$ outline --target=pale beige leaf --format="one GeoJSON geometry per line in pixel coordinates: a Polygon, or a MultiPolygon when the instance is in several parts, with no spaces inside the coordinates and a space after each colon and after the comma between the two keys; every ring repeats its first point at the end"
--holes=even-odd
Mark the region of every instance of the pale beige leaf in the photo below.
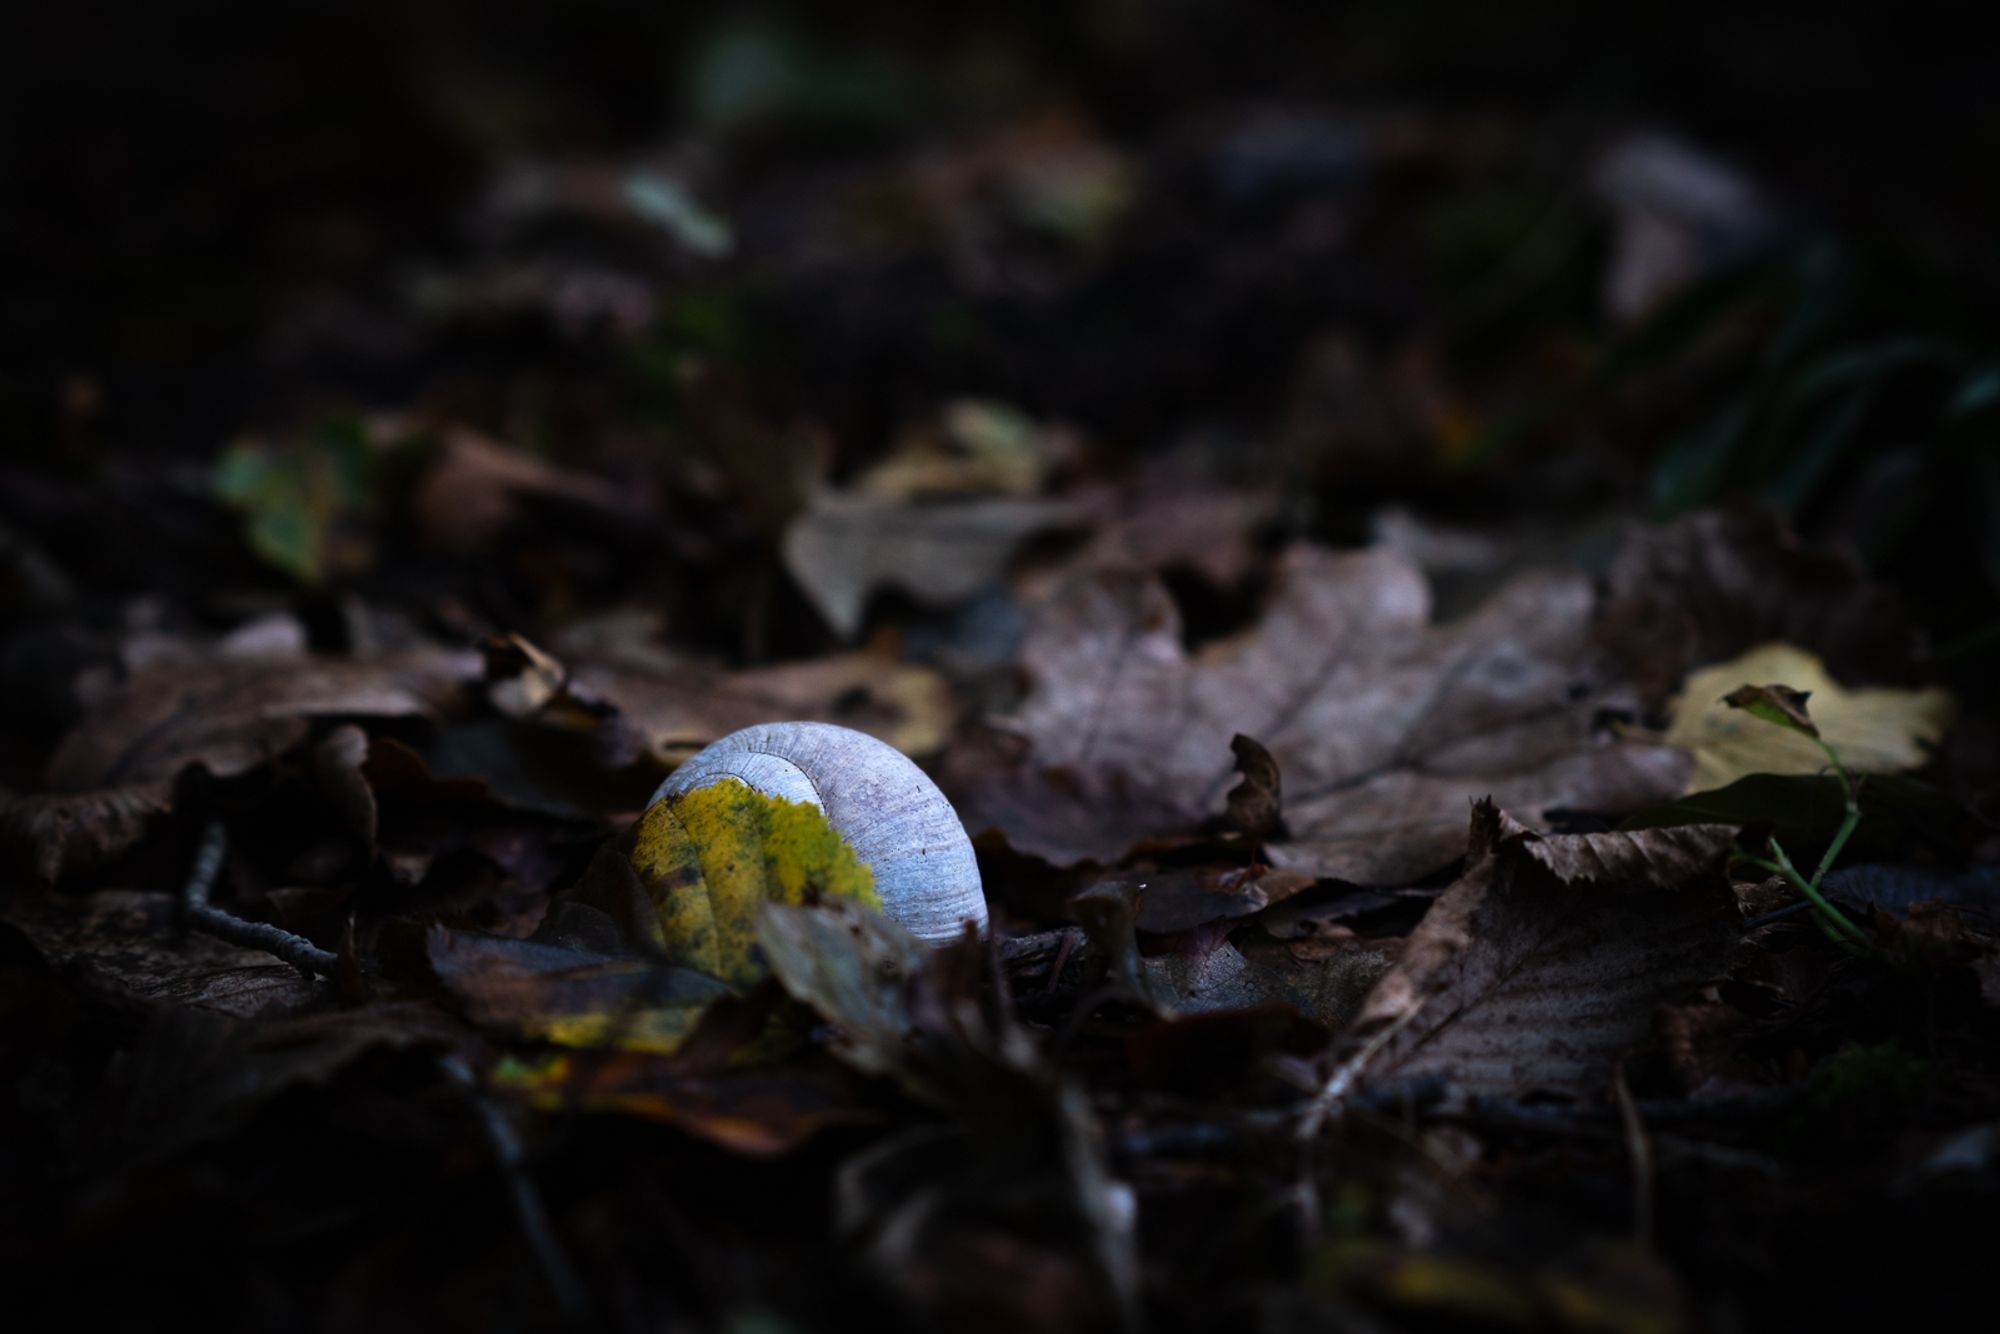
{"type": "Polygon", "coordinates": [[[786,531],[782,547],[787,568],[836,632],[850,637],[860,629],[868,595],[878,589],[898,589],[928,606],[952,606],[1001,579],[1020,546],[1034,534],[1078,526],[1088,517],[1083,507],[1065,500],[990,498],[923,504],[888,502],[856,496],[820,493],[786,531]]]}
{"type": "Polygon", "coordinates": [[[1748,775],[1816,773],[1828,769],[1827,754],[1808,737],[1730,706],[1724,698],[1744,684],[1786,686],[1809,695],[1811,719],[1851,773],[1889,773],[1920,767],[1942,737],[1956,710],[1952,695],[1940,688],[1910,690],[1890,688],[1846,689],[1834,680],[1818,657],[1791,644],[1769,642],[1731,660],[1691,673],[1673,708],[1673,720],[1664,738],[1693,752],[1696,764],[1687,791],[1709,791],[1748,775]]]}

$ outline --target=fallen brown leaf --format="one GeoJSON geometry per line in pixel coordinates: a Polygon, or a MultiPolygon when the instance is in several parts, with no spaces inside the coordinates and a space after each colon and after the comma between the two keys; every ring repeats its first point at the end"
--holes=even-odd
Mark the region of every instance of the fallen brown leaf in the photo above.
{"type": "Polygon", "coordinates": [[[329,993],[293,967],[260,951],[181,931],[173,897],[128,890],[107,890],[83,896],[42,892],[13,894],[0,900],[0,920],[20,931],[44,958],[87,990],[117,1005],[132,1007],[183,1007],[236,1018],[298,1010],[310,1006],[329,993]]]}
{"type": "MultiPolygon", "coordinates": [[[[1467,800],[1491,794],[1540,821],[1553,808],[1625,811],[1678,793],[1687,768],[1680,751],[1603,731],[1597,717],[1627,700],[1590,641],[1591,590],[1579,575],[1530,575],[1514,581],[1471,617],[1432,627],[1425,581],[1404,559],[1385,553],[1337,554],[1307,546],[1286,554],[1270,606],[1252,629],[1190,655],[1182,646],[1179,613],[1165,587],[1146,577],[1106,574],[1084,578],[1041,611],[1021,652],[1034,686],[1019,715],[1033,767],[1121,778],[1154,807],[1197,818],[1218,813],[1232,772],[1230,738],[1241,731],[1262,740],[1284,777],[1286,837],[1268,850],[1274,865],[1362,883],[1394,883],[1440,869],[1461,851],[1457,833],[1467,800]]],[[[1048,832],[1074,822],[1057,802],[994,801],[978,780],[965,784],[971,808],[991,812],[1016,848],[1034,850],[1072,843],[1048,832]]],[[[1020,777],[990,781],[1021,789],[1020,777]]]]}
{"type": "Polygon", "coordinates": [[[1645,1038],[1657,1008],[1721,972],[1742,924],[1725,868],[1736,830],[1727,826],[1692,826],[1639,832],[1543,837],[1482,800],[1474,810],[1467,871],[1432,907],[1411,937],[1398,963],[1373,987],[1357,1020],[1356,1031],[1380,1042],[1364,1066],[1364,1078],[1379,1084],[1440,1076],[1456,1096],[1520,1097],[1533,1092],[1596,1093],[1618,1059],[1645,1038]]]}
{"type": "Polygon", "coordinates": [[[734,671],[657,648],[655,621],[636,618],[556,642],[554,657],[516,638],[489,646],[487,694],[503,713],[599,734],[609,760],[623,764],[643,754],[671,766],[718,737],[747,726],[781,720],[828,721],[864,731],[916,757],[935,753],[944,745],[957,716],[948,684],[935,670],[899,662],[890,652],[871,648],[830,657],[734,671]]]}
{"type": "Polygon", "coordinates": [[[244,773],[305,740],[312,717],[433,717],[448,707],[462,685],[478,679],[477,658],[467,653],[434,650],[352,660],[313,656],[170,656],[155,660],[97,696],[89,713],[61,742],[43,770],[40,794],[0,794],[5,831],[31,848],[39,875],[51,882],[66,868],[100,864],[132,847],[144,832],[148,816],[171,809],[171,781],[186,767],[197,764],[219,778],[244,773]]]}

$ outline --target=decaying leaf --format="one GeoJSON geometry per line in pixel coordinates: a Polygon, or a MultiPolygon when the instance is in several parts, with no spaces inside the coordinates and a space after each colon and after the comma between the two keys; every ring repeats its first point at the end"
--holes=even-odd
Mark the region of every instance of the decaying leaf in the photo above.
{"type": "Polygon", "coordinates": [[[709,1004],[732,993],[720,980],[658,961],[612,957],[538,942],[483,936],[436,926],[426,935],[426,957],[435,976],[472,1021],[565,1046],[620,1048],[643,1052],[672,1052],[689,1038],[709,1004]]]}
{"type": "Polygon", "coordinates": [[[324,988],[272,955],[179,930],[176,903],[170,895],[107,889],[84,897],[53,893],[19,893],[0,898],[0,920],[20,931],[44,958],[89,991],[123,1007],[181,1006],[236,1018],[295,1011],[310,1006],[325,995],[324,988]]]}
{"type": "Polygon", "coordinates": [[[1300,959],[1280,944],[1242,950],[1227,941],[1201,957],[1171,955],[1145,959],[1146,974],[1154,997],[1177,1013],[1243,1009],[1271,1003],[1286,1004],[1332,1031],[1341,1030],[1358,1015],[1366,996],[1391,965],[1394,949],[1358,940],[1326,959],[1300,959]]]}
{"type": "Polygon", "coordinates": [[[637,510],[628,496],[601,478],[561,470],[462,427],[445,434],[439,456],[412,496],[416,530],[427,543],[452,554],[468,555],[489,546],[505,529],[525,501],[534,500],[564,504],[595,515],[632,516],[637,510]]]}
{"type": "Polygon", "coordinates": [[[1922,644],[1893,590],[1865,579],[1857,563],[1839,552],[1809,546],[1770,514],[1702,511],[1661,526],[1638,530],[1624,543],[1607,577],[1607,588],[1597,616],[1600,636],[1636,680],[1648,708],[1667,700],[1690,671],[1776,640],[1801,645],[1851,680],[1902,680],[1922,644]]]}
{"type": "Polygon", "coordinates": [[[942,1098],[914,1048],[916,1023],[905,990],[925,966],[929,951],[921,942],[878,913],[858,910],[850,904],[830,903],[820,908],[790,908],[775,904],[761,909],[757,921],[758,936],[773,973],[792,996],[810,1005],[838,1025],[834,1044],[845,1060],[868,1073],[896,1077],[920,1097],[942,1098]]]}
{"type": "Polygon", "coordinates": [[[624,763],[643,753],[664,764],[677,763],[712,740],[743,727],[783,719],[833,722],[869,733],[913,756],[930,755],[943,746],[957,717],[949,686],[934,670],[899,662],[892,653],[871,648],[811,660],[733,671],[659,649],[657,618],[643,615],[580,627],[557,642],[551,655],[513,636],[488,647],[488,691],[496,706],[511,715],[598,734],[610,760],[624,763]]]}
{"type": "Polygon", "coordinates": [[[1357,1033],[1379,1040],[1364,1075],[1377,1084],[1441,1077],[1458,1096],[1520,1097],[1533,1092],[1597,1092],[1619,1058],[1645,1038],[1656,1008],[1720,972],[1740,931],[1740,914],[1725,871],[1736,830],[1727,826],[1696,826],[1639,832],[1545,837],[1521,825],[1488,801],[1475,807],[1466,872],[1429,910],[1394,967],[1374,986],[1357,1020],[1357,1033]]]}
{"type": "Polygon", "coordinates": [[[488,1075],[489,1086],[530,1106],[549,1111],[617,1114],[662,1123],[749,1157],[775,1157],[794,1150],[825,1129],[870,1124],[881,1119],[855,1077],[830,1060],[712,1069],[688,1069],[683,1063],[646,1051],[621,1050],[583,1055],[561,1053],[504,1059],[488,1075]]]}
{"type": "Polygon", "coordinates": [[[1851,773],[1889,773],[1922,766],[1955,713],[1951,695],[1938,687],[1915,690],[1884,688],[1849,690],[1836,683],[1818,658],[1792,645],[1773,643],[1691,674],[1678,701],[1665,739],[1692,751],[1696,760],[1687,791],[1716,789],[1751,774],[1811,774],[1828,768],[1828,758],[1815,737],[1833,748],[1851,773]],[[1810,733],[1791,720],[1776,727],[1757,710],[1762,707],[1790,719],[1783,696],[1757,695],[1748,709],[1738,703],[1744,682],[1781,682],[1792,694],[1811,696],[1810,733]]]}
{"type": "MultiPolygon", "coordinates": [[[[1259,738],[1284,776],[1286,839],[1268,850],[1276,865],[1364,883],[1403,881],[1443,867],[1461,851],[1458,833],[1467,799],[1490,795],[1540,821],[1551,808],[1627,811],[1680,791],[1687,763],[1675,749],[1604,732],[1596,718],[1623,698],[1590,643],[1591,590],[1581,577],[1536,574],[1516,581],[1464,621],[1431,626],[1425,581],[1405,560],[1383,552],[1342,554],[1301,547],[1286,556],[1272,601],[1255,628],[1190,655],[1182,648],[1179,613],[1163,585],[1127,574],[1086,577],[1044,609],[1031,628],[1022,657],[1035,685],[1019,716],[1037,765],[1083,773],[1118,774],[1158,805],[1204,815],[1219,812],[1232,771],[1230,741],[1239,731],[1259,738]]],[[[1042,844],[1039,813],[1018,803],[993,808],[1017,822],[1000,825],[1017,848],[1042,844]]]]}
{"type": "Polygon", "coordinates": [[[475,656],[442,650],[354,660],[312,656],[172,656],[153,661],[99,696],[82,722],[64,738],[42,772],[42,793],[2,797],[5,831],[30,847],[42,879],[54,881],[66,866],[96,865],[131,848],[143,833],[149,816],[170,809],[172,781],[181,770],[197,763],[219,778],[244,773],[304,740],[312,717],[433,717],[449,706],[462,685],[478,678],[475,656]]]}
{"type": "Polygon", "coordinates": [[[787,531],[782,547],[788,570],[838,634],[851,638],[860,628],[868,594],[879,588],[895,588],[930,606],[952,606],[1000,579],[1022,543],[1035,534],[1080,526],[1088,512],[1074,502],[1057,499],[981,499],[923,504],[887,503],[860,497],[821,493],[787,531]]]}

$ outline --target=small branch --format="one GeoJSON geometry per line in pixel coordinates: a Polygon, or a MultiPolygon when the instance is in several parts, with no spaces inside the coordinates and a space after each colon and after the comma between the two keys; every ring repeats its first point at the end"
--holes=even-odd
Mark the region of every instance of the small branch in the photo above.
{"type": "Polygon", "coordinates": [[[477,1116],[501,1174],[507,1184],[521,1232],[541,1270],[567,1326],[582,1329],[589,1324],[590,1302],[581,1278],[556,1235],[517,1134],[499,1107],[484,1093],[472,1071],[458,1055],[446,1055],[438,1063],[447,1077],[463,1089],[477,1116]]]}
{"type": "Polygon", "coordinates": [[[1651,1249],[1654,1235],[1654,1167],[1653,1152],[1638,1109],[1621,1066],[1616,1072],[1614,1086],[1625,1142],[1630,1159],[1633,1181],[1633,1221],[1634,1239],[1641,1248],[1651,1249]]]}
{"type": "Polygon", "coordinates": [[[182,894],[183,918],[189,927],[228,943],[269,953],[309,976],[333,977],[338,963],[337,956],[313,944],[309,939],[270,924],[251,921],[211,906],[209,900],[225,859],[228,844],[226,828],[220,820],[210,819],[182,894]]]}

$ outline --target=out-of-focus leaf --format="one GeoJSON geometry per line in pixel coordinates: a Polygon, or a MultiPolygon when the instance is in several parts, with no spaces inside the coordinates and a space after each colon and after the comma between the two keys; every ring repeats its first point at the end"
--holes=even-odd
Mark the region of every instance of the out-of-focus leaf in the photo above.
{"type": "Polygon", "coordinates": [[[850,638],[859,630],[869,593],[882,588],[895,588],[930,606],[952,606],[1002,578],[1018,549],[1035,534],[1079,527],[1087,520],[1086,510],[1075,502],[1059,499],[979,499],[928,504],[885,503],[861,497],[821,493],[786,532],[782,548],[788,570],[838,634],[850,638]]]}
{"type": "Polygon", "coordinates": [[[606,762],[620,765],[644,758],[672,766],[718,737],[747,726],[779,720],[827,721],[870,733],[912,756],[932,755],[943,746],[957,718],[949,684],[933,669],[902,663],[891,654],[874,649],[732,672],[658,648],[656,620],[640,615],[597,627],[580,627],[556,644],[556,657],[534,650],[534,657],[488,654],[488,694],[502,711],[546,725],[592,735],[606,762]]]}
{"type": "Polygon", "coordinates": [[[919,428],[901,439],[893,453],[854,479],[850,494],[877,501],[903,503],[948,497],[991,496],[1026,498],[1038,494],[1056,447],[1052,434],[1016,409],[983,400],[959,400],[947,406],[935,428],[919,428]]]}
{"type": "Polygon", "coordinates": [[[1332,1031],[1343,1029],[1360,1013],[1364,1000],[1391,965],[1393,950],[1358,940],[1327,958],[1300,959],[1283,944],[1268,944],[1242,950],[1227,941],[1200,957],[1169,955],[1145,959],[1145,970],[1153,994],[1170,1012],[1185,1013],[1247,1009],[1269,1004],[1285,1004],[1332,1031]]]}
{"type": "MultiPolygon", "coordinates": [[[[1632,815],[1618,826],[1623,831],[1710,824],[1768,828],[1794,854],[1823,847],[1835,834],[1845,816],[1845,794],[1837,777],[1830,774],[1751,774],[1717,790],[1697,792],[1632,815]]],[[[1862,817],[1850,844],[1857,855],[1896,855],[1914,841],[1953,851],[1962,841],[1969,820],[1961,807],[1946,794],[1915,780],[1888,774],[1865,778],[1861,790],[1862,817]]]]}
{"type": "Polygon", "coordinates": [[[1310,1273],[1315,1284],[1364,1298],[1419,1325],[1490,1329],[1548,1329],[1611,1334],[1682,1334],[1697,1327],[1685,1293],[1664,1260],[1637,1248],[1600,1248],[1580,1265],[1576,1256],[1537,1267],[1452,1254],[1433,1248],[1396,1247],[1369,1240],[1348,1239],[1328,1244],[1315,1259],[1310,1273]]]}
{"type": "Polygon", "coordinates": [[[734,250],[734,236],[726,220],[702,206],[679,182],[656,172],[638,171],[628,176],[623,183],[624,196],[632,209],[642,217],[660,227],[691,253],[708,259],[725,258],[734,250]]]}
{"type": "Polygon", "coordinates": [[[1736,833],[1730,826],[1695,826],[1639,832],[1544,837],[1481,801],[1474,811],[1467,871],[1431,908],[1396,963],[1368,994],[1355,1033],[1379,1040],[1364,1070],[1365,1079],[1382,1084],[1435,1075],[1448,1081],[1455,1096],[1521,1097],[1537,1091],[1588,1094],[1598,1090],[1618,1059],[1647,1035],[1655,1008],[1721,972],[1740,931],[1741,916],[1725,870],[1736,833]]]}
{"type": "Polygon", "coordinates": [[[236,1018],[298,1011],[324,998],[324,989],[293,967],[262,951],[230,945],[207,936],[185,933],[179,929],[177,904],[171,895],[106,889],[87,896],[34,892],[0,896],[0,919],[22,933],[42,956],[88,991],[128,1008],[168,1007],[193,1009],[236,1018]]]}
{"type": "Polygon", "coordinates": [[[1874,907],[1901,914],[1917,903],[1935,902],[1988,911],[2000,908],[2000,866],[1977,866],[1961,871],[1922,865],[1855,865],[1840,867],[1827,874],[1822,887],[1827,895],[1840,901],[1874,907]]]}
{"type": "Polygon", "coordinates": [[[818,907],[791,907],[775,902],[760,909],[757,932],[771,970],[788,992],[836,1024],[834,1047],[850,1064],[869,1073],[893,1077],[915,1095],[937,1102],[947,1096],[924,1066],[908,996],[909,983],[926,967],[928,948],[883,916],[848,903],[830,902],[818,907]]]}
{"type": "Polygon", "coordinates": [[[1893,590],[1874,582],[1845,554],[1807,545],[1770,514],[1753,512],[1701,512],[1666,525],[1636,529],[1624,542],[1611,565],[1596,616],[1600,639],[1639,684],[1646,707],[1658,706],[1678,691],[1687,672],[1777,640],[1793,644],[1821,658],[1832,671],[1850,680],[1891,681],[1903,679],[1920,656],[1921,641],[1893,590]]]}
{"type": "Polygon", "coordinates": [[[490,548],[529,503],[564,506],[607,522],[632,526],[641,522],[642,509],[626,494],[604,480],[555,467],[462,427],[446,432],[435,460],[417,484],[410,498],[411,518],[420,542],[454,555],[469,555],[490,548]]]}
{"type": "Polygon", "coordinates": [[[778,1157],[797,1149],[825,1129],[872,1124],[881,1118],[854,1076],[828,1060],[696,1070],[652,1052],[627,1049],[603,1053],[506,1057],[488,1073],[488,1085],[530,1106],[553,1112],[581,1112],[621,1115],[666,1124],[748,1157],[778,1157]]]}
{"type": "Polygon", "coordinates": [[[689,1039],[707,1006],[732,992],[722,981],[682,968],[648,960],[608,957],[533,941],[484,936],[437,926],[426,936],[426,954],[433,973],[473,1021],[566,1046],[623,1048],[637,1051],[672,1052],[689,1039]]]}
{"type": "Polygon", "coordinates": [[[1951,695],[1942,689],[1904,690],[1887,688],[1847,690],[1834,681],[1817,657],[1788,644],[1767,644],[1733,660],[1702,669],[1689,677],[1665,739],[1692,751],[1697,760],[1687,791],[1714,790],[1752,773],[1815,773],[1827,767],[1827,755],[1809,735],[1801,735],[1795,724],[1777,728],[1727,702],[1744,681],[1782,682],[1794,691],[1811,696],[1819,737],[1836,751],[1850,773],[1883,773],[1919,767],[1942,736],[1956,709],[1951,695]]]}
{"type": "Polygon", "coordinates": [[[372,449],[365,427],[357,421],[339,421],[283,448],[245,439],[230,446],[215,467],[214,484],[217,497],[243,514],[251,548],[269,563],[308,584],[318,583],[329,571],[336,520],[368,499],[366,477],[372,449]]]}
{"type": "Polygon", "coordinates": [[[758,945],[760,913],[766,903],[804,903],[843,899],[880,907],[872,873],[817,806],[762,793],[733,778],[662,798],[648,809],[638,826],[630,862],[658,906],[658,944],[669,960],[741,989],[766,977],[771,969],[758,945]]]}

